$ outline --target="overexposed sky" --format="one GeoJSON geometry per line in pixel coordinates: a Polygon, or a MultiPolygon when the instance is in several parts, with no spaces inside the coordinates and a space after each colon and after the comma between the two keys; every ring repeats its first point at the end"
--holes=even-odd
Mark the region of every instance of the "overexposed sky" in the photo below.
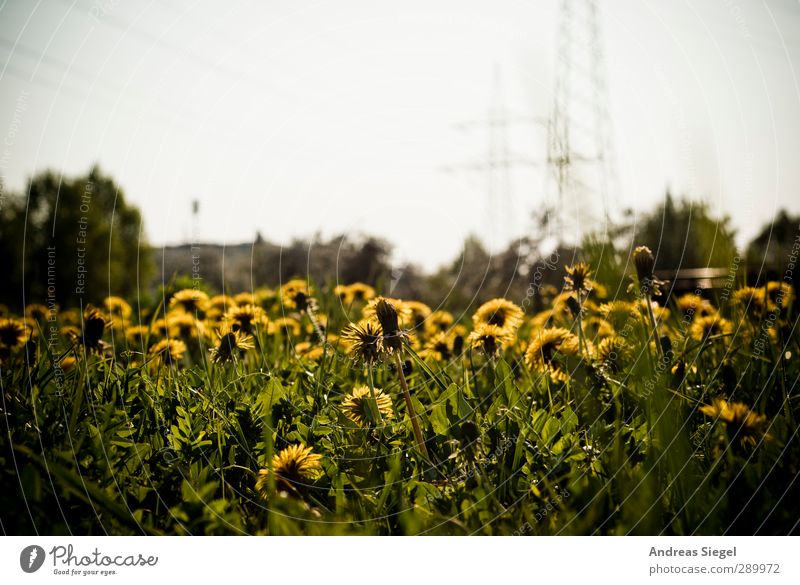
{"type": "MultiPolygon", "coordinates": [[[[548,116],[552,107],[559,1],[316,1],[211,2],[92,0],[0,1],[0,170],[6,189],[21,190],[30,174],[48,167],[81,174],[97,161],[143,210],[149,239],[156,244],[184,242],[191,236],[190,201],[201,200],[199,239],[233,243],[252,240],[257,229],[269,240],[287,243],[293,236],[366,232],[386,237],[395,244],[397,260],[413,260],[429,268],[456,256],[467,233],[486,234],[487,175],[478,171],[443,172],[442,167],[486,160],[487,132],[478,125],[460,129],[455,124],[483,118],[499,94],[508,111],[523,118],[548,116]]],[[[618,204],[645,211],[670,189],[710,202],[717,211],[731,215],[744,243],[782,206],[800,213],[800,4],[793,0],[705,0],[685,1],[620,0],[599,2],[619,185],[618,204]]],[[[531,229],[530,212],[542,207],[544,181],[541,169],[525,168],[512,173],[512,198],[503,204],[509,234],[531,229]]],[[[508,132],[509,147],[517,156],[537,160],[546,156],[544,129],[522,121],[508,132]]]]}

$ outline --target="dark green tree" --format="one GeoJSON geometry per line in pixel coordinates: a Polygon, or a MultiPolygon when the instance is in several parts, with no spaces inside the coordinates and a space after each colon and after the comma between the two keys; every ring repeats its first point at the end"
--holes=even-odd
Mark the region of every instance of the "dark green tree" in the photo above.
{"type": "Polygon", "coordinates": [[[146,241],[139,210],[127,202],[121,189],[111,178],[94,166],[87,175],[71,178],[47,170],[31,178],[26,194],[10,195],[0,211],[0,271],[4,276],[0,286],[0,300],[18,310],[25,303],[57,303],[66,306],[100,302],[107,295],[135,296],[140,288],[148,288],[153,268],[150,248],[146,241]]]}
{"type": "Polygon", "coordinates": [[[633,228],[633,236],[632,245],[646,245],[652,250],[656,258],[656,268],[660,270],[671,270],[681,268],[728,267],[736,256],[736,248],[734,238],[735,232],[728,217],[715,218],[706,203],[682,199],[676,202],[668,192],[665,201],[651,213],[644,216],[633,228]]]}
{"type": "Polygon", "coordinates": [[[797,246],[800,242],[800,216],[790,216],[786,210],[780,210],[769,224],[765,225],[759,234],[752,240],[747,249],[747,259],[749,270],[759,273],[765,271],[776,274],[782,273],[790,262],[793,251],[796,257],[797,246]]]}

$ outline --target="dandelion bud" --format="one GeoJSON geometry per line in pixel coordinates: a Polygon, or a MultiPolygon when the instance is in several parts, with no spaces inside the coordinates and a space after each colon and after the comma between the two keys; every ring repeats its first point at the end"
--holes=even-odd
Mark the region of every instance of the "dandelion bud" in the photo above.
{"type": "Polygon", "coordinates": [[[652,280],[655,263],[655,259],[650,249],[646,246],[638,246],[633,253],[633,258],[637,273],[638,281],[642,284],[652,280]]]}
{"type": "Polygon", "coordinates": [[[384,299],[380,299],[377,304],[376,311],[377,316],[384,334],[395,334],[399,329],[397,312],[394,305],[384,299]]]}
{"type": "Polygon", "coordinates": [[[380,299],[377,303],[376,308],[376,314],[383,332],[383,346],[390,350],[400,350],[402,347],[402,337],[398,322],[398,314],[393,304],[384,299],[380,299]]]}

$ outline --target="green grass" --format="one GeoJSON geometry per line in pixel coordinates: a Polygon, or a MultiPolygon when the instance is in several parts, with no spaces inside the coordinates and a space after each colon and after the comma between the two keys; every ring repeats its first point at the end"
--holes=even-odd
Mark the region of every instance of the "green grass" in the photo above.
{"type": "MultiPolygon", "coordinates": [[[[115,343],[108,357],[85,352],[75,340],[62,336],[58,355],[51,355],[42,329],[37,346],[13,351],[1,363],[2,405],[0,520],[6,534],[510,534],[796,534],[800,508],[797,383],[800,375],[796,314],[789,305],[777,314],[762,353],[757,341],[770,315],[749,316],[731,302],[719,307],[734,331],[697,341],[674,310],[658,327],[670,339],[664,359],[654,350],[646,317],[633,311],[624,327],[629,356],[619,371],[602,365],[590,355],[557,357],[571,375],[562,383],[527,367],[518,343],[493,358],[470,348],[444,362],[422,359],[406,348],[407,378],[430,455],[429,462],[417,450],[396,374],[389,359],[373,369],[374,384],[392,396],[395,417],[380,427],[359,428],[342,414],[341,399],[355,386],[369,383],[365,368],[354,363],[340,344],[331,344],[318,359],[300,358],[292,348],[303,342],[319,345],[307,313],[295,314],[303,329],[298,337],[260,330],[255,348],[231,364],[210,363],[208,341],[187,340],[188,350],[178,365],[153,367],[140,347],[129,347],[121,330],[106,329],[104,340],[115,343]],[[320,477],[285,494],[274,491],[266,501],[255,490],[256,476],[277,451],[300,442],[323,456],[320,477]],[[744,431],[698,411],[718,396],[766,415],[766,425],[746,441],[744,431]],[[75,365],[60,380],[52,366],[66,356],[75,356],[75,365]]],[[[359,318],[360,305],[344,310],[330,294],[317,295],[330,333],[338,334],[349,319],[359,318]]],[[[529,321],[517,332],[520,344],[530,340],[536,328],[529,321]]],[[[273,322],[289,311],[277,303],[265,306],[273,322]]],[[[572,319],[560,313],[551,324],[574,329],[572,319]]],[[[584,318],[600,315],[592,304],[584,318]]]]}

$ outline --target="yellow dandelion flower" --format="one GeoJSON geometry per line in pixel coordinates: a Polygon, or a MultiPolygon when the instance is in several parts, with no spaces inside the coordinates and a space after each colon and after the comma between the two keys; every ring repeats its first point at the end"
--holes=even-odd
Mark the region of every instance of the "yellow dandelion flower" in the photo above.
{"type": "Polygon", "coordinates": [[[151,347],[148,353],[152,359],[154,365],[162,364],[169,366],[178,364],[187,350],[187,346],[183,341],[175,339],[163,339],[151,347]]]}
{"type": "Polygon", "coordinates": [[[256,298],[254,293],[249,292],[245,291],[246,292],[241,292],[235,295],[233,299],[236,305],[253,305],[257,304],[256,298]]]}
{"type": "Polygon", "coordinates": [[[236,359],[237,356],[240,357],[248,350],[254,347],[251,336],[247,335],[241,330],[232,330],[226,326],[217,330],[216,334],[218,341],[216,345],[209,350],[211,354],[211,360],[215,363],[222,363],[236,359]]]}
{"type": "Polygon", "coordinates": [[[192,314],[198,313],[203,313],[206,309],[209,299],[208,295],[200,290],[192,289],[183,289],[175,293],[170,300],[170,309],[183,311],[192,314]]]}
{"type": "Polygon", "coordinates": [[[733,324],[729,321],[721,317],[714,316],[695,319],[689,331],[691,337],[696,340],[701,341],[707,340],[709,337],[719,335],[727,335],[733,332],[733,324]]]}
{"type": "Polygon", "coordinates": [[[302,358],[314,361],[318,360],[324,353],[323,347],[307,342],[302,342],[294,345],[294,350],[297,355],[302,358]]]}
{"type": "Polygon", "coordinates": [[[143,325],[128,326],[125,331],[125,336],[129,344],[138,347],[145,347],[146,344],[150,335],[150,331],[148,327],[143,325]]]}
{"type": "Polygon", "coordinates": [[[515,338],[514,333],[506,327],[501,326],[484,322],[480,322],[475,328],[468,337],[467,341],[473,349],[480,349],[490,356],[511,344],[515,338]]]}
{"type": "Polygon", "coordinates": [[[481,305],[472,317],[472,319],[476,326],[483,324],[492,325],[505,329],[513,334],[523,322],[524,314],[521,308],[509,300],[502,298],[496,298],[481,305]]]}
{"type": "Polygon", "coordinates": [[[58,316],[60,321],[65,324],[75,325],[79,325],[81,320],[81,314],[79,310],[73,308],[60,311],[58,316]]]}
{"type": "Polygon", "coordinates": [[[25,311],[25,317],[29,320],[34,322],[39,321],[44,321],[48,319],[50,315],[49,309],[45,306],[37,303],[33,303],[26,306],[25,311]]]}
{"type": "MultiPolygon", "coordinates": [[[[315,316],[317,323],[317,325],[322,333],[325,334],[327,327],[328,319],[326,315],[322,314],[316,314],[315,316]]],[[[316,333],[316,329],[313,323],[308,323],[305,327],[306,333],[312,335],[316,333]]]]}
{"type": "Polygon", "coordinates": [[[747,315],[751,317],[759,317],[765,313],[770,303],[768,295],[764,288],[756,288],[747,286],[733,292],[732,299],[734,303],[742,307],[747,315]]]}
{"type": "Polygon", "coordinates": [[[369,320],[364,320],[357,324],[352,323],[347,325],[342,331],[341,339],[348,349],[348,353],[352,359],[358,362],[362,362],[368,365],[378,361],[382,356],[383,350],[380,342],[382,337],[382,332],[378,324],[369,320]]]}
{"type": "Polygon", "coordinates": [[[565,289],[569,291],[574,291],[580,294],[586,294],[594,288],[594,282],[590,279],[592,272],[588,264],[584,262],[580,262],[570,266],[565,266],[565,270],[567,274],[565,278],[565,289]]]}
{"type": "Polygon", "coordinates": [[[440,362],[449,360],[453,352],[453,345],[455,337],[452,332],[440,331],[430,337],[425,344],[421,353],[421,357],[435,361],[440,362]]]}
{"type": "Polygon", "coordinates": [[[169,334],[169,326],[167,320],[163,318],[161,318],[154,321],[151,326],[151,332],[153,336],[160,337],[167,337],[169,334]]]}
{"type": "Polygon", "coordinates": [[[286,308],[301,311],[305,310],[309,301],[313,295],[313,290],[305,280],[299,279],[292,279],[283,285],[280,290],[280,295],[281,301],[286,308]]]}
{"type": "Polygon", "coordinates": [[[62,358],[58,366],[65,372],[71,371],[75,366],[77,361],[74,356],[69,355],[62,358]]]}
{"type": "Polygon", "coordinates": [[[373,287],[364,283],[357,282],[349,285],[351,296],[354,302],[365,302],[370,300],[376,296],[376,293],[373,287]]]}
{"type": "Polygon", "coordinates": [[[348,305],[352,304],[353,300],[350,294],[350,287],[347,285],[339,284],[334,287],[333,293],[339,300],[343,305],[348,305]]]}
{"type": "Polygon", "coordinates": [[[713,316],[717,314],[716,308],[706,299],[704,299],[698,295],[691,293],[680,296],[675,302],[677,308],[683,320],[690,321],[696,318],[701,318],[713,316]]]}
{"type": "Polygon", "coordinates": [[[409,326],[415,329],[422,327],[427,319],[432,313],[432,312],[429,306],[419,301],[404,301],[404,307],[411,311],[410,321],[409,326]]]}
{"type": "Polygon", "coordinates": [[[206,311],[206,318],[212,321],[218,321],[230,310],[237,306],[238,304],[233,297],[223,294],[219,294],[210,298],[207,304],[206,311]]]}
{"type": "Polygon", "coordinates": [[[168,315],[166,319],[168,336],[174,338],[180,338],[184,340],[197,339],[205,336],[206,332],[204,323],[196,318],[192,313],[176,312],[168,315]]]}
{"type": "Polygon", "coordinates": [[[2,318],[0,321],[0,348],[6,350],[14,350],[22,346],[27,340],[31,329],[21,320],[10,318],[2,318]]]}
{"type": "Polygon", "coordinates": [[[267,288],[259,288],[254,291],[254,304],[255,304],[264,308],[268,308],[272,306],[277,299],[277,295],[274,290],[267,288]]]}
{"type": "Polygon", "coordinates": [[[529,368],[543,374],[548,374],[554,382],[568,381],[570,375],[564,360],[566,356],[579,356],[579,338],[566,329],[560,328],[545,329],[534,335],[525,353],[525,361],[529,368]]]}
{"type": "Polygon", "coordinates": [[[315,480],[321,473],[321,455],[312,453],[312,449],[301,444],[296,444],[288,447],[273,456],[271,469],[261,469],[258,474],[256,485],[256,490],[265,499],[268,494],[268,480],[270,472],[274,474],[278,489],[293,491],[303,487],[306,483],[315,480]]]}
{"type": "MultiPolygon", "coordinates": [[[[374,422],[370,409],[371,392],[369,386],[360,386],[353,389],[352,393],[347,395],[344,399],[341,406],[343,414],[349,419],[359,426],[366,426],[374,422]]],[[[379,388],[375,388],[375,400],[382,419],[392,418],[394,415],[391,398],[387,395],[379,388]]]]}
{"type": "Polygon", "coordinates": [[[369,301],[362,310],[362,317],[365,319],[377,320],[377,309],[378,303],[382,300],[392,305],[398,316],[398,325],[401,327],[409,327],[413,320],[413,311],[406,304],[403,300],[394,298],[384,297],[375,297],[369,301]]]}
{"type": "Polygon", "coordinates": [[[106,317],[96,308],[89,306],[84,312],[82,333],[80,343],[86,349],[96,351],[101,351],[105,348],[102,339],[103,333],[108,324],[106,317]]]}
{"type": "Polygon", "coordinates": [[[630,302],[619,300],[615,300],[600,305],[598,309],[599,314],[610,323],[615,330],[620,331],[625,328],[631,318],[634,310],[634,305],[630,302]]]}
{"type": "Polygon", "coordinates": [[[764,436],[764,430],[767,420],[767,416],[753,413],[746,404],[738,402],[730,403],[723,399],[714,399],[711,405],[705,405],[699,408],[700,412],[725,424],[730,434],[743,443],[755,444],[757,438],[764,436]]]}
{"type": "Polygon", "coordinates": [[[792,303],[794,292],[793,288],[789,283],[780,281],[769,281],[766,286],[768,299],[772,307],[783,309],[792,303]]]}
{"type": "Polygon", "coordinates": [[[585,336],[590,340],[601,340],[610,336],[614,335],[614,329],[609,322],[602,318],[594,316],[590,316],[583,319],[582,323],[585,336]]]}
{"type": "Polygon", "coordinates": [[[278,335],[299,337],[302,333],[302,328],[300,324],[297,320],[290,317],[285,317],[268,322],[268,333],[271,335],[278,335]]]}
{"type": "Polygon", "coordinates": [[[116,296],[109,296],[104,299],[103,303],[106,310],[112,319],[113,320],[117,320],[124,323],[132,314],[132,308],[123,298],[116,296]]]}
{"type": "Polygon", "coordinates": [[[60,328],[59,331],[64,337],[78,339],[81,335],[81,331],[80,327],[73,325],[65,325],[60,328]]]}
{"type": "Polygon", "coordinates": [[[630,356],[631,350],[625,340],[621,336],[613,335],[602,339],[595,349],[595,358],[601,365],[613,373],[618,373],[626,366],[630,356]]]}
{"type": "MultiPolygon", "coordinates": [[[[652,310],[654,318],[658,323],[662,323],[668,320],[671,313],[669,309],[661,306],[655,301],[650,301],[649,304],[652,310]]],[[[647,313],[647,308],[648,302],[644,299],[640,299],[636,304],[641,316],[646,317],[647,313]]]]}
{"type": "Polygon", "coordinates": [[[374,288],[364,283],[357,282],[350,285],[337,285],[334,290],[334,294],[339,298],[341,303],[345,306],[349,306],[355,303],[359,303],[366,302],[374,298],[376,295],[374,288]]]}
{"type": "Polygon", "coordinates": [[[224,321],[233,329],[238,329],[249,335],[258,332],[259,329],[267,325],[267,319],[264,310],[260,307],[250,304],[245,305],[239,305],[229,310],[224,317],[224,321]]]}
{"type": "Polygon", "coordinates": [[[442,310],[437,310],[428,317],[425,322],[425,330],[427,335],[434,335],[435,333],[448,331],[452,326],[455,321],[453,316],[450,312],[442,310]]]}

